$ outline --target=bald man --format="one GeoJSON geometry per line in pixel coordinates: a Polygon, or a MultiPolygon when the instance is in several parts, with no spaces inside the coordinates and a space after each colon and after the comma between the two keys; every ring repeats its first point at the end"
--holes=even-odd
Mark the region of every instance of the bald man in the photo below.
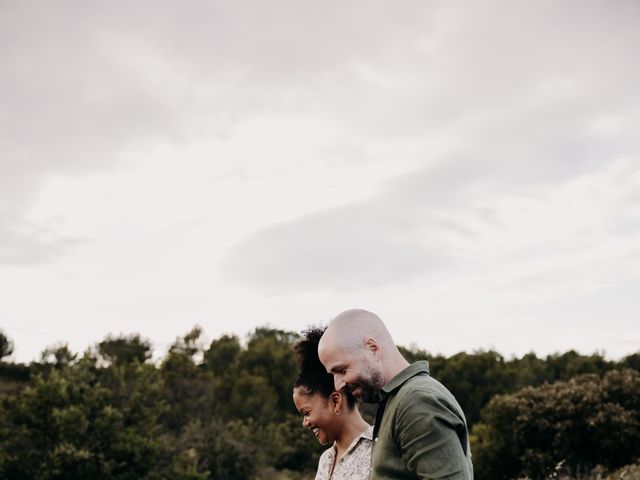
{"type": "Polygon", "coordinates": [[[320,340],[318,351],[320,359],[327,371],[334,374],[335,390],[347,389],[364,402],[379,403],[374,430],[374,446],[372,456],[371,479],[425,479],[472,480],[473,472],[466,420],[461,408],[454,397],[444,386],[429,375],[428,362],[422,361],[411,364],[402,356],[383,322],[377,315],[365,310],[348,310],[338,315],[331,323],[320,340]]]}

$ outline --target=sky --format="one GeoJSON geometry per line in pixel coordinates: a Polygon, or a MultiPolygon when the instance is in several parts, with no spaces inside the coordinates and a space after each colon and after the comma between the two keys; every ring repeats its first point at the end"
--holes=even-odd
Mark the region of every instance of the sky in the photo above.
{"type": "Polygon", "coordinates": [[[640,3],[634,0],[492,1],[319,2],[283,1],[6,1],[0,4],[0,329],[16,344],[11,361],[37,361],[45,348],[66,342],[78,353],[110,335],[138,333],[152,342],[157,357],[195,325],[203,327],[206,342],[228,333],[244,337],[260,325],[294,331],[326,322],[347,308],[366,308],[382,317],[397,343],[447,355],[493,348],[507,357],[533,351],[540,355],[571,350],[618,359],[640,349],[640,32],[640,3]]]}

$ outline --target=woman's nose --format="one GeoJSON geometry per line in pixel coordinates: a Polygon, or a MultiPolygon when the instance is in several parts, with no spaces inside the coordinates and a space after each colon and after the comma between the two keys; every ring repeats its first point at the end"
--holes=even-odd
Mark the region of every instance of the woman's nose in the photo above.
{"type": "Polygon", "coordinates": [[[304,428],[307,428],[308,424],[308,420],[306,416],[305,417],[304,415],[302,424],[304,428]]]}

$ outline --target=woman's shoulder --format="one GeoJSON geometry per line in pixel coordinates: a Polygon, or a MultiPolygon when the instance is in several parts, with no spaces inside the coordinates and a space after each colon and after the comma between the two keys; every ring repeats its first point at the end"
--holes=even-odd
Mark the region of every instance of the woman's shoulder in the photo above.
{"type": "Polygon", "coordinates": [[[319,480],[330,479],[331,470],[334,464],[335,458],[337,453],[334,445],[324,451],[321,455],[318,464],[317,473],[315,479],[319,480]]]}
{"type": "Polygon", "coordinates": [[[332,461],[335,456],[337,452],[335,445],[332,445],[332,446],[328,448],[321,454],[319,464],[323,461],[330,460],[332,461]]]}

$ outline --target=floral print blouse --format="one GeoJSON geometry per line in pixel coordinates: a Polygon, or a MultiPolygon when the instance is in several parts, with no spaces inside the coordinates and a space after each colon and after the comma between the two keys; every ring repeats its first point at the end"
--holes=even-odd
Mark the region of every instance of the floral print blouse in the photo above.
{"type": "Polygon", "coordinates": [[[343,457],[334,465],[337,452],[335,444],[321,455],[319,462],[315,480],[368,480],[370,474],[372,442],[373,427],[369,426],[366,430],[356,437],[343,457]]]}

